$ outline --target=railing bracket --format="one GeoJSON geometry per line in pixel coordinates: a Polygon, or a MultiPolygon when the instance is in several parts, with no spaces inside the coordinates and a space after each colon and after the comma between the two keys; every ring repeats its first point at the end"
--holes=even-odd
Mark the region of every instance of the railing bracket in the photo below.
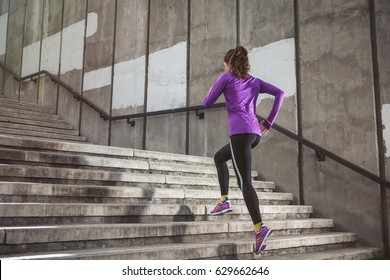
{"type": "Polygon", "coordinates": [[[204,112],[199,112],[199,110],[196,110],[196,115],[200,120],[203,119],[204,119],[204,112]]]}
{"type": "Polygon", "coordinates": [[[326,158],[325,155],[316,150],[316,152],[315,150],[316,156],[318,161],[325,161],[326,158]]]}
{"type": "Polygon", "coordinates": [[[135,125],[135,120],[131,120],[130,122],[130,119],[127,119],[127,123],[132,127],[136,126],[135,125]]]}

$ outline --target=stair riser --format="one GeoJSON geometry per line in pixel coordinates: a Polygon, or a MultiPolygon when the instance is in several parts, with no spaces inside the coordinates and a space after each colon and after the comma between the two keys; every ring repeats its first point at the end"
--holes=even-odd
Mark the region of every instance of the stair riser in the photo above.
{"type": "MultiPolygon", "coordinates": [[[[142,260],[159,259],[163,260],[186,259],[259,259],[259,257],[252,253],[254,244],[246,243],[241,245],[232,244],[228,244],[206,248],[192,248],[168,251],[138,252],[123,252],[107,253],[103,255],[93,255],[93,254],[85,256],[70,256],[65,253],[56,257],[46,258],[44,259],[75,259],[79,260],[83,259],[88,260],[121,260],[125,259],[130,260],[142,260]]],[[[348,242],[336,244],[315,246],[309,247],[302,247],[295,249],[298,251],[307,252],[330,249],[341,248],[348,248],[354,245],[353,243],[348,242]]],[[[273,254],[272,250],[266,253],[273,254]]]]}
{"type": "MultiPolygon", "coordinates": [[[[162,198],[151,199],[147,198],[127,198],[99,197],[80,197],[58,196],[10,196],[0,195],[0,202],[2,203],[6,202],[19,203],[107,203],[112,204],[116,203],[123,204],[125,203],[130,204],[186,204],[184,205],[193,204],[215,204],[219,201],[217,196],[209,199],[202,199],[190,198],[186,199],[174,198],[170,199],[162,198]]],[[[269,200],[259,199],[259,203],[262,205],[289,205],[291,201],[289,200],[269,200]]],[[[230,199],[233,205],[243,205],[245,204],[244,200],[230,199]]]]}
{"type": "Polygon", "coordinates": [[[18,104],[7,102],[3,102],[0,98],[0,107],[14,109],[22,110],[28,112],[35,112],[49,114],[54,114],[54,110],[48,108],[37,106],[32,105],[34,104],[18,104]]]}
{"type": "Polygon", "coordinates": [[[21,113],[17,113],[9,111],[3,111],[1,107],[0,110],[0,117],[3,118],[8,118],[21,121],[28,120],[40,122],[47,124],[54,125],[58,124],[63,126],[70,127],[71,129],[71,125],[70,125],[64,121],[65,120],[60,119],[58,115],[50,115],[50,117],[43,117],[36,115],[25,115],[21,113]]]}
{"type": "MultiPolygon", "coordinates": [[[[129,170],[149,174],[166,174],[180,176],[195,176],[209,178],[217,178],[217,174],[214,167],[206,168],[195,166],[190,166],[185,168],[168,170],[171,168],[159,169],[151,163],[144,160],[139,161],[135,160],[109,159],[97,159],[73,156],[55,155],[42,155],[33,153],[17,152],[9,152],[0,148],[0,164],[28,165],[30,167],[53,167],[60,168],[83,169],[103,171],[129,172],[129,170]]],[[[233,169],[229,170],[230,178],[237,178],[233,169]]]]}
{"type": "MultiPolygon", "coordinates": [[[[70,169],[39,167],[26,166],[26,167],[8,165],[8,166],[0,166],[0,180],[4,181],[19,182],[44,182],[53,183],[66,181],[70,184],[85,184],[108,185],[106,184],[116,185],[120,182],[146,183],[150,183],[174,185],[184,185],[211,186],[218,187],[219,185],[217,178],[210,177],[188,176],[180,176],[169,174],[151,174],[136,172],[120,172],[96,170],[70,169]]],[[[275,187],[273,185],[258,181],[253,181],[253,185],[255,189],[275,187]]],[[[234,178],[230,178],[230,186],[237,186],[237,180],[234,178]]]]}
{"type": "MultiPolygon", "coordinates": [[[[19,177],[1,177],[0,175],[0,180],[3,181],[18,183],[29,182],[35,183],[50,184],[78,185],[105,186],[110,186],[133,187],[156,188],[162,188],[177,189],[181,190],[185,189],[198,190],[205,190],[220,191],[218,186],[195,185],[177,184],[161,184],[157,183],[135,182],[129,182],[107,181],[95,181],[73,180],[66,180],[37,178],[19,177]]],[[[255,188],[257,192],[273,192],[273,188],[268,188],[269,186],[265,185],[264,188],[260,187],[255,188]]],[[[230,186],[230,190],[240,192],[238,186],[234,184],[230,186]]]]}
{"type": "Polygon", "coordinates": [[[27,119],[23,119],[19,117],[13,116],[2,116],[0,111],[0,123],[20,124],[24,125],[28,125],[40,127],[44,127],[48,128],[48,127],[52,128],[61,129],[73,129],[71,125],[65,124],[61,122],[57,121],[58,122],[51,122],[44,120],[34,120],[33,118],[27,119]]]}
{"type": "MultiPolygon", "coordinates": [[[[143,246],[178,243],[189,242],[195,242],[229,240],[249,239],[253,238],[253,232],[245,232],[241,233],[221,233],[207,234],[185,235],[165,236],[161,236],[138,238],[122,238],[120,239],[112,238],[101,240],[88,240],[76,241],[56,242],[24,244],[9,245],[9,244],[0,246],[0,254],[19,254],[31,252],[59,251],[64,250],[71,250],[92,249],[118,247],[143,246]]],[[[329,232],[330,228],[316,228],[312,229],[279,230],[273,230],[273,236],[312,233],[320,233],[329,232]]]]}
{"type": "Polygon", "coordinates": [[[20,136],[27,136],[38,137],[44,139],[53,139],[62,140],[81,141],[85,141],[86,139],[85,137],[79,136],[65,135],[48,133],[20,130],[16,129],[2,128],[1,131],[2,134],[6,134],[20,136]]]}
{"type": "MultiPolygon", "coordinates": [[[[219,216],[199,215],[195,216],[191,215],[169,216],[126,216],[92,217],[45,217],[23,218],[0,218],[0,224],[3,226],[13,226],[36,225],[74,224],[90,224],[113,223],[152,223],[165,222],[210,221],[246,221],[251,222],[249,214],[231,214],[227,215],[219,216]]],[[[310,217],[310,214],[296,214],[288,213],[286,214],[262,214],[262,218],[270,220],[273,219],[305,219],[310,217]]]]}
{"type": "Polygon", "coordinates": [[[356,245],[355,244],[354,242],[343,242],[341,243],[335,243],[323,245],[313,246],[296,247],[292,248],[288,248],[273,250],[266,250],[261,253],[261,256],[266,257],[276,256],[280,256],[288,254],[296,254],[309,253],[327,250],[346,248],[350,248],[356,245]]]}
{"type": "Polygon", "coordinates": [[[18,108],[4,107],[0,105],[0,110],[4,116],[7,112],[9,112],[13,114],[20,114],[26,116],[30,116],[28,115],[34,116],[45,119],[47,118],[53,120],[60,120],[60,117],[57,115],[51,113],[35,111],[31,111],[25,110],[22,108],[18,108]]]}
{"type": "Polygon", "coordinates": [[[8,123],[2,122],[0,119],[0,132],[4,129],[9,129],[25,131],[49,133],[59,134],[75,136],[78,136],[79,133],[77,131],[68,129],[68,128],[63,129],[55,127],[48,127],[44,125],[28,125],[20,124],[8,123]]]}

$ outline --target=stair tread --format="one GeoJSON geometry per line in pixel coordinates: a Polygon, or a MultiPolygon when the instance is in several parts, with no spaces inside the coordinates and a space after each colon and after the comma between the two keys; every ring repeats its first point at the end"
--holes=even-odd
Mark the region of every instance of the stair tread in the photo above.
{"type": "MultiPolygon", "coordinates": [[[[150,188],[152,187],[122,186],[111,186],[77,185],[47,184],[15,182],[8,182],[0,181],[0,190],[2,195],[27,195],[32,196],[36,195],[57,196],[74,196],[76,195],[82,197],[134,197],[157,198],[208,198],[217,200],[220,194],[219,190],[178,189],[162,188],[158,187],[150,188]]],[[[275,192],[257,192],[258,196],[263,199],[268,199],[293,200],[293,193],[275,192]]],[[[231,191],[229,196],[231,201],[238,200],[243,200],[242,192],[238,190],[234,191],[231,191]]]]}
{"type": "MultiPolygon", "coordinates": [[[[12,226],[0,228],[6,233],[5,244],[20,244],[52,242],[79,241],[132,238],[137,238],[159,236],[191,235],[196,234],[232,233],[253,232],[253,226],[250,221],[200,221],[196,222],[193,221],[189,222],[161,222],[157,223],[115,224],[84,224],[62,225],[30,226],[12,226]],[[71,234],[76,232],[78,234],[71,234]]],[[[328,228],[333,226],[333,221],[328,219],[298,219],[284,220],[281,219],[277,220],[268,220],[264,222],[275,230],[279,230],[311,228],[328,228]]]]}
{"type": "Polygon", "coordinates": [[[332,260],[343,259],[346,257],[349,259],[361,259],[358,257],[362,254],[368,254],[372,257],[369,258],[381,257],[382,253],[381,253],[380,249],[373,247],[353,247],[351,248],[333,249],[316,252],[296,254],[292,254],[280,255],[268,257],[262,257],[262,260],[332,260]]]}
{"type": "MultiPolygon", "coordinates": [[[[158,162],[145,158],[120,158],[98,155],[86,155],[76,154],[69,152],[65,152],[54,151],[56,152],[34,151],[22,149],[1,148],[0,146],[0,159],[16,160],[40,163],[44,163],[69,164],[82,166],[118,168],[125,169],[136,169],[156,171],[175,172],[191,173],[198,174],[217,175],[217,171],[214,165],[194,164],[183,164],[162,162],[158,162]]],[[[229,171],[231,177],[236,177],[232,167],[229,171]]],[[[257,177],[257,171],[252,171],[252,177],[257,177]]]]}
{"type": "Polygon", "coordinates": [[[61,135],[61,134],[68,135],[78,136],[78,131],[71,129],[67,128],[49,127],[43,125],[37,124],[24,124],[8,122],[4,122],[0,120],[0,128],[15,129],[29,131],[34,132],[51,133],[61,135]]]}
{"type": "Polygon", "coordinates": [[[1,130],[1,134],[5,134],[19,136],[30,136],[37,137],[42,139],[51,138],[49,139],[69,140],[73,140],[84,141],[87,139],[83,136],[78,136],[62,134],[45,132],[33,131],[21,130],[10,128],[2,128],[1,130]]]}
{"type": "MultiPolygon", "coordinates": [[[[253,240],[225,240],[221,241],[199,242],[165,244],[148,246],[116,247],[92,249],[74,250],[51,252],[24,254],[20,254],[0,256],[0,259],[61,259],[90,258],[103,257],[106,255],[117,255],[132,254],[132,257],[142,259],[142,254],[154,253],[161,253],[179,250],[199,249],[204,250],[217,249],[218,252],[222,245],[223,246],[235,247],[235,253],[253,253],[253,240]]],[[[320,234],[313,235],[302,235],[289,237],[291,240],[296,239],[296,240],[313,239],[321,245],[322,239],[332,237],[348,237],[352,233],[334,233],[320,234]]],[[[272,243],[277,243],[282,237],[271,237],[267,243],[268,244],[266,250],[270,250],[272,243]]],[[[167,255],[161,254],[160,259],[165,259],[167,255]]],[[[194,257],[190,254],[186,255],[191,257],[194,257]]],[[[158,260],[160,258],[156,255],[158,260]]]]}
{"type": "MultiPolygon", "coordinates": [[[[209,177],[203,177],[187,175],[159,174],[153,174],[125,171],[110,171],[95,169],[83,169],[58,167],[38,166],[6,164],[0,164],[0,172],[1,170],[0,176],[35,178],[54,178],[75,180],[100,181],[142,182],[175,185],[179,185],[183,184],[188,185],[213,186],[219,186],[217,178],[209,177]]],[[[256,188],[275,188],[272,183],[260,181],[253,181],[253,186],[256,188]]],[[[236,184],[236,178],[231,178],[231,184],[236,184]]]]}
{"type": "Polygon", "coordinates": [[[54,114],[54,110],[46,106],[40,104],[36,104],[27,102],[14,100],[5,98],[0,98],[0,105],[4,107],[11,107],[11,108],[15,107],[17,108],[21,108],[27,111],[34,110],[51,113],[54,114]]]}

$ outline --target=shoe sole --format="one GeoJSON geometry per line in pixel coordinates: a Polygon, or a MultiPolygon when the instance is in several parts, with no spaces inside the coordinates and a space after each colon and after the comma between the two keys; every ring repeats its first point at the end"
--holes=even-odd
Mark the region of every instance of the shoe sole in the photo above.
{"type": "Polygon", "coordinates": [[[227,209],[226,209],[222,211],[214,213],[211,213],[209,214],[213,216],[222,215],[226,213],[232,212],[234,210],[231,208],[227,209]]]}
{"type": "MultiPolygon", "coordinates": [[[[268,239],[272,232],[272,229],[269,229],[262,242],[260,246],[259,245],[259,250],[255,251],[257,255],[266,248],[267,244],[266,243],[267,239],[268,239]]],[[[253,245],[256,246],[256,244],[253,245]]]]}

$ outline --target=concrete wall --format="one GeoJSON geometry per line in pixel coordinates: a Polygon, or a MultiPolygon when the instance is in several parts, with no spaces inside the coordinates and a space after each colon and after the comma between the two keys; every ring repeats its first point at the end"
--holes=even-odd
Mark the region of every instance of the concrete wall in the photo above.
{"type": "MultiPolygon", "coordinates": [[[[9,0],[5,1],[0,1],[0,62],[5,63],[5,58],[7,39],[8,14],[9,4],[9,0]]],[[[4,96],[3,88],[4,84],[4,77],[5,73],[1,67],[0,69],[0,96],[4,96]]]]}
{"type": "MultiPolygon", "coordinates": [[[[378,150],[378,131],[376,125],[374,78],[369,0],[339,0],[331,1],[309,0],[98,0],[59,0],[9,1],[1,0],[0,5],[0,39],[0,59],[21,76],[44,68],[56,75],[107,113],[116,116],[202,104],[207,91],[223,70],[223,57],[226,51],[240,43],[250,50],[251,73],[282,88],[287,95],[277,120],[278,124],[378,174],[380,162],[384,163],[390,155],[390,133],[389,58],[387,51],[389,44],[390,1],[375,0],[375,13],[381,99],[385,156],[381,159],[378,150]]],[[[318,163],[314,151],[304,148],[300,159],[298,143],[272,130],[253,153],[253,164],[262,179],[276,182],[278,190],[294,193],[294,203],[306,203],[314,206],[315,216],[333,218],[337,228],[357,232],[362,240],[374,246],[382,246],[380,196],[379,186],[329,160],[318,163]]],[[[82,105],[65,90],[42,76],[37,83],[29,81],[19,84],[7,74],[0,73],[0,84],[8,98],[41,103],[53,108],[63,117],[91,141],[100,144],[211,156],[229,140],[226,109],[207,111],[204,120],[199,120],[194,113],[136,119],[135,127],[130,127],[126,121],[105,121],[87,106],[82,105]]],[[[273,97],[265,95],[259,99],[258,113],[266,118],[273,103],[273,97]]],[[[386,164],[386,175],[390,171],[386,164]]]]}
{"type": "MultiPolygon", "coordinates": [[[[301,72],[301,95],[303,136],[345,158],[378,174],[379,169],[378,164],[377,134],[376,130],[369,17],[369,2],[364,0],[346,1],[299,1],[300,26],[301,72]]],[[[380,208],[378,201],[380,197],[379,186],[353,173],[328,159],[324,162],[316,161],[312,150],[304,149],[303,164],[303,179],[305,203],[315,205],[315,216],[329,216],[334,218],[336,227],[357,232],[361,238],[376,246],[381,246],[381,222],[379,218],[380,208]]]]}
{"type": "MultiPolygon", "coordinates": [[[[388,27],[390,24],[390,1],[383,1],[375,0],[375,7],[377,39],[379,77],[382,108],[383,133],[385,150],[385,171],[387,180],[390,180],[390,165],[388,164],[390,159],[390,57],[388,54],[390,43],[390,31],[388,27]]],[[[387,202],[388,226],[390,223],[390,190],[386,190],[387,202]]],[[[390,234],[389,232],[388,240],[390,240],[390,234]]],[[[390,244],[388,244],[389,248],[390,244]]]]}

